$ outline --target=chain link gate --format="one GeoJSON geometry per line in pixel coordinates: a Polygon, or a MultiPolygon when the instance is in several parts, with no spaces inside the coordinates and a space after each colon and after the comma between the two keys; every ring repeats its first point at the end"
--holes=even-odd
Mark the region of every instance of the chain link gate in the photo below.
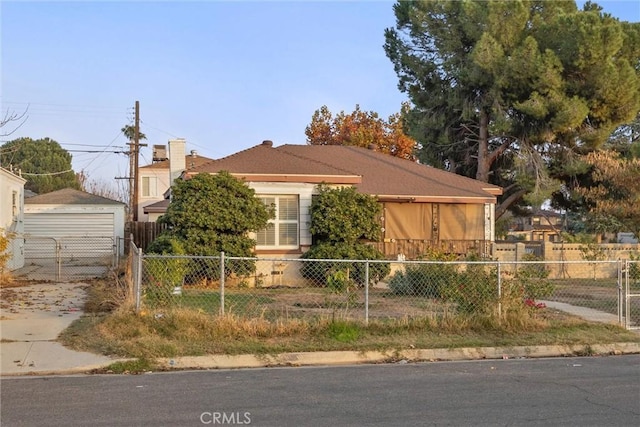
{"type": "Polygon", "coordinates": [[[625,327],[630,330],[640,330],[640,260],[625,260],[622,274],[624,281],[624,310],[623,314],[625,327]]]}

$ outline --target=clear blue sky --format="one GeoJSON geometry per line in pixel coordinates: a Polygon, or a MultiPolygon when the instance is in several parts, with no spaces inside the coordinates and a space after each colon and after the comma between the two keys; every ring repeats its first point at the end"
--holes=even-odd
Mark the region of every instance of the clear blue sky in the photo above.
{"type": "MultiPolygon", "coordinates": [[[[304,1],[92,2],[46,2],[4,1],[0,4],[2,53],[1,112],[28,110],[28,118],[23,126],[5,140],[22,136],[52,138],[69,150],[123,150],[127,141],[118,131],[133,120],[133,104],[140,100],[141,130],[148,136],[147,144],[164,144],[172,137],[185,137],[188,149],[212,158],[222,157],[271,139],[276,144],[305,144],[305,129],[314,111],[326,104],[332,112],[352,111],[356,104],[386,117],[398,111],[405,96],[399,92],[392,64],[383,53],[384,29],[395,24],[391,1],[304,1]]],[[[123,154],[71,152],[75,171],[85,170],[92,179],[108,180],[127,174],[128,160],[123,154]]],[[[622,20],[640,22],[640,1],[597,1],[606,11],[622,20]]],[[[141,166],[151,161],[151,148],[142,149],[141,166]]]]}

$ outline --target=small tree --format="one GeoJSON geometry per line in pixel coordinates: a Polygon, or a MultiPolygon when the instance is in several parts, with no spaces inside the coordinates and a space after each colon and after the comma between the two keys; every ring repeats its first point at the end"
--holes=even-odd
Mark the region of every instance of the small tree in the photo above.
{"type": "Polygon", "coordinates": [[[589,262],[589,263],[593,268],[593,279],[595,280],[597,276],[597,267],[599,262],[606,259],[606,252],[599,244],[595,243],[590,243],[585,246],[581,246],[579,249],[584,260],[589,262]]]}
{"type": "MultiPolygon", "coordinates": [[[[265,206],[255,195],[255,191],[225,171],[214,175],[201,173],[187,180],[179,180],[172,189],[172,199],[166,213],[157,221],[169,225],[168,235],[182,242],[186,255],[216,256],[223,251],[229,256],[242,257],[250,257],[256,242],[248,236],[250,232],[256,232],[266,227],[269,219],[273,217],[273,210],[265,206]]],[[[228,263],[227,273],[245,274],[251,272],[254,264],[245,263],[228,263]]],[[[210,278],[216,278],[216,271],[209,271],[205,274],[210,278]]]]}
{"type": "MultiPolygon", "coordinates": [[[[310,231],[314,238],[314,246],[301,257],[305,259],[340,259],[379,260],[384,259],[384,255],[374,247],[364,244],[366,240],[379,240],[381,231],[380,223],[381,207],[375,197],[357,192],[354,187],[332,188],[325,185],[319,185],[319,193],[312,202],[310,231]]],[[[325,280],[338,270],[348,271],[347,277],[361,285],[365,282],[365,265],[361,263],[329,262],[307,262],[303,264],[302,273],[304,277],[314,280],[325,280]]],[[[372,282],[388,275],[390,268],[388,263],[370,263],[369,277],[372,282]]]]}

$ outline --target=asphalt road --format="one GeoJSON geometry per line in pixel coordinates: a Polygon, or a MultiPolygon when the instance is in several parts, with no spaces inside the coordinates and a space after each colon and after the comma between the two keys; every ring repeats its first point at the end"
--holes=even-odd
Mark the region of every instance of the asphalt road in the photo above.
{"type": "Polygon", "coordinates": [[[476,426],[492,425],[513,426],[640,426],[640,355],[624,356],[519,360],[496,360],[336,367],[284,368],[178,372],[126,376],[114,375],[3,378],[1,384],[1,426],[180,426],[225,425],[286,426],[344,426],[353,425],[424,426],[429,425],[476,426]]]}

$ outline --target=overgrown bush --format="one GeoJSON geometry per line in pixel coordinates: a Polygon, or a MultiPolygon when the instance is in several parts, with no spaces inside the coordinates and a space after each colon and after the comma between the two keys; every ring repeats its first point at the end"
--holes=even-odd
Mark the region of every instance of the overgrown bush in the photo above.
{"type": "Polygon", "coordinates": [[[146,279],[145,295],[151,305],[165,305],[170,303],[178,289],[183,285],[186,276],[192,264],[188,258],[179,257],[184,255],[185,251],[181,241],[168,235],[169,234],[160,235],[148,248],[148,252],[151,256],[144,259],[144,267],[147,280],[146,279]],[[160,255],[166,255],[161,257],[153,257],[153,254],[160,255]]]}
{"type": "MultiPolygon", "coordinates": [[[[365,285],[366,264],[363,260],[384,260],[384,256],[377,250],[371,246],[360,243],[354,244],[337,244],[321,243],[314,246],[300,258],[310,260],[302,263],[301,272],[302,276],[320,285],[326,284],[329,276],[337,271],[349,271],[350,278],[361,287],[365,285]],[[351,262],[337,260],[361,260],[351,262]],[[319,261],[310,261],[315,259],[319,261]]],[[[369,283],[376,283],[386,277],[390,271],[390,266],[388,262],[370,262],[369,267],[369,283]]]]}
{"type": "MultiPolygon", "coordinates": [[[[249,232],[256,232],[267,227],[269,219],[273,218],[275,208],[266,206],[255,195],[255,191],[244,183],[227,172],[221,171],[214,175],[204,173],[198,174],[187,180],[176,180],[176,184],[172,187],[172,200],[165,214],[158,221],[166,224],[170,227],[165,233],[181,242],[187,254],[198,256],[217,256],[222,252],[231,257],[252,257],[256,241],[249,237],[249,232]]],[[[215,264],[203,259],[193,264],[190,276],[204,279],[215,280],[219,279],[220,273],[219,268],[215,268],[215,264]]],[[[250,274],[255,270],[255,263],[251,261],[232,261],[225,265],[226,274],[242,276],[250,274]]]]}
{"type": "Polygon", "coordinates": [[[455,255],[446,253],[436,250],[428,250],[421,258],[427,262],[423,262],[407,264],[404,271],[397,271],[389,282],[389,286],[392,292],[398,295],[410,295],[431,298],[441,298],[443,288],[456,281],[458,269],[458,265],[449,263],[457,258],[455,255]]]}
{"type": "MultiPolygon", "coordinates": [[[[522,290],[523,300],[535,302],[535,300],[547,297],[553,294],[555,287],[553,283],[548,278],[551,272],[541,263],[529,263],[520,266],[517,271],[514,279],[516,283],[522,290]]],[[[523,257],[523,261],[539,261],[542,259],[532,254],[528,254],[523,257]]]]}
{"type": "MultiPolygon", "coordinates": [[[[379,220],[381,213],[381,206],[373,196],[359,193],[352,187],[332,188],[323,184],[318,186],[318,195],[312,200],[310,231],[314,239],[314,245],[303,255],[301,259],[336,260],[385,260],[384,255],[374,247],[366,244],[366,240],[379,240],[381,227],[379,220]]],[[[330,275],[340,270],[349,272],[349,277],[361,287],[365,284],[366,262],[309,261],[303,263],[301,269],[302,276],[320,285],[325,285],[330,275]]],[[[390,264],[382,262],[371,262],[369,266],[369,283],[375,283],[388,275],[390,271],[390,264]]]]}
{"type": "Polygon", "coordinates": [[[498,301],[498,284],[496,267],[490,267],[485,264],[472,264],[467,264],[465,269],[457,273],[454,277],[452,283],[442,288],[442,296],[448,301],[455,303],[459,312],[466,314],[490,314],[496,309],[498,301]]]}

